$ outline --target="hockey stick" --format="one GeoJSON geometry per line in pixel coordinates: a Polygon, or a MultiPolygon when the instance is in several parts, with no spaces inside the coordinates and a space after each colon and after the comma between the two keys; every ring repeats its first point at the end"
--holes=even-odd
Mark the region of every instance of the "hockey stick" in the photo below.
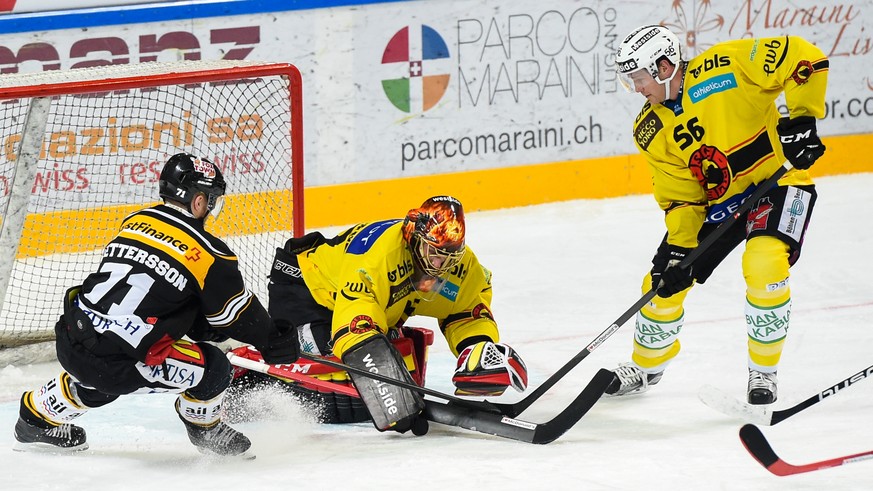
{"type": "Polygon", "coordinates": [[[278,366],[267,364],[261,361],[251,359],[239,356],[229,351],[226,356],[232,365],[261,373],[286,382],[292,381],[348,396],[359,398],[359,394],[353,387],[326,380],[318,379],[300,372],[296,372],[292,369],[282,365],[278,366]]]}
{"type": "Polygon", "coordinates": [[[437,398],[446,400],[452,403],[471,409],[479,411],[485,411],[497,414],[504,414],[502,408],[503,404],[493,403],[486,401],[476,401],[468,400],[423,387],[367,370],[351,366],[308,353],[300,352],[300,358],[320,363],[341,370],[377,380],[426,395],[430,395],[437,398]]]}
{"type": "MultiPolygon", "coordinates": [[[[426,395],[446,400],[457,405],[480,411],[485,411],[500,414],[500,409],[485,401],[471,401],[413,384],[377,373],[350,366],[308,353],[300,353],[300,358],[312,361],[344,371],[357,374],[426,395]]],[[[244,368],[249,369],[281,379],[295,381],[317,386],[356,397],[358,397],[358,393],[355,389],[338,384],[325,381],[294,371],[291,365],[270,365],[260,361],[242,357],[230,352],[226,354],[231,364],[244,368]],[[341,391],[340,387],[346,389],[341,391]]]]}
{"type": "Polygon", "coordinates": [[[873,458],[873,450],[801,465],[792,465],[781,459],[774,451],[759,428],[751,424],[746,424],[739,431],[740,439],[747,450],[759,463],[772,473],[778,476],[785,476],[815,471],[857,462],[873,458]]]}
{"type": "MultiPolygon", "coordinates": [[[[534,444],[545,444],[554,441],[575,425],[599,399],[615,376],[608,370],[600,369],[581,393],[559,414],[546,423],[534,423],[511,418],[497,413],[479,410],[466,405],[469,401],[458,399],[465,405],[459,405],[454,401],[441,403],[430,400],[425,401],[425,417],[430,421],[450,426],[454,426],[496,436],[534,444]]],[[[317,379],[295,371],[291,367],[269,365],[264,362],[238,356],[232,353],[227,353],[228,358],[233,365],[255,371],[285,381],[295,381],[329,391],[336,392],[358,398],[358,392],[352,387],[325,380],[317,379]]]]}
{"type": "Polygon", "coordinates": [[[820,392],[795,405],[785,409],[775,411],[766,406],[750,405],[731,397],[714,387],[707,385],[700,389],[698,396],[704,404],[720,412],[757,425],[772,426],[824,400],[841,392],[851,386],[873,375],[873,365],[848,377],[820,392]]]}
{"type": "Polygon", "coordinates": [[[501,437],[534,444],[547,444],[557,439],[576,424],[600,398],[614,378],[614,373],[605,369],[600,369],[579,395],[559,414],[545,423],[535,423],[519,420],[512,417],[455,406],[451,403],[445,404],[432,401],[426,401],[425,415],[428,420],[445,425],[460,427],[479,432],[501,437]]]}
{"type": "MultiPolygon", "coordinates": [[[[601,344],[611,336],[624,324],[657,295],[657,289],[651,289],[629,308],[605,330],[599,334],[596,338],[531,393],[521,400],[513,404],[499,405],[503,414],[513,417],[519,415],[553,386],[601,344]]],[[[712,232],[703,239],[676,267],[686,269],[715,242],[744,214],[752,208],[777,182],[786,172],[792,168],[791,163],[787,161],[766,180],[723,222],[712,232]]]]}
{"type": "MultiPolygon", "coordinates": [[[[488,401],[478,401],[465,399],[423,387],[377,373],[354,367],[315,355],[308,353],[300,353],[300,358],[308,360],[347,372],[353,373],[426,395],[445,400],[456,405],[473,410],[492,413],[505,416],[504,407],[509,404],[492,403],[488,401]]],[[[317,385],[323,381],[295,372],[291,365],[271,365],[239,356],[229,351],[227,356],[231,363],[242,368],[250,369],[279,378],[305,382],[311,385],[317,385]]],[[[353,393],[357,396],[357,390],[353,393]]]]}

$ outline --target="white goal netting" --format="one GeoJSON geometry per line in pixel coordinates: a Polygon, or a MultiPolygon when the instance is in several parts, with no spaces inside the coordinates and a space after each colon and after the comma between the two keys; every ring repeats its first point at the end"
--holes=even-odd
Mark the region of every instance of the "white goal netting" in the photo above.
{"type": "Polygon", "coordinates": [[[3,76],[0,80],[0,247],[0,348],[53,339],[53,327],[62,311],[62,294],[96,268],[104,245],[113,237],[123,216],[158,201],[158,176],[165,160],[177,152],[187,152],[209,158],[221,168],[229,187],[221,217],[207,226],[235,250],[250,288],[266,303],[266,279],[275,249],[289,237],[302,232],[302,123],[300,75],[293,65],[222,61],[190,62],[152,63],[3,76]]]}

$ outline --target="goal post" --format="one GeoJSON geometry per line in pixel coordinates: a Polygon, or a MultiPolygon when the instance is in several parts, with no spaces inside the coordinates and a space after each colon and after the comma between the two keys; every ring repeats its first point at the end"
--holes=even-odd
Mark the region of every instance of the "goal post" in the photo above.
{"type": "Polygon", "coordinates": [[[302,83],[299,71],[291,64],[220,60],[140,63],[23,74],[0,74],[0,348],[51,340],[62,309],[63,291],[82,282],[99,264],[104,245],[114,237],[125,215],[158,202],[158,177],[164,163],[173,153],[186,152],[211,159],[222,171],[228,186],[220,218],[207,221],[207,228],[227,242],[238,255],[240,267],[250,289],[266,304],[267,278],[275,251],[287,238],[304,234],[302,83]]]}

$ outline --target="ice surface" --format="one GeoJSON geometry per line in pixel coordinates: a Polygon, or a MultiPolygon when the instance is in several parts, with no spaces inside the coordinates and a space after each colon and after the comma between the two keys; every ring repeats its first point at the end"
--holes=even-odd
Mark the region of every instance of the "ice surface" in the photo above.
{"type": "MultiPolygon", "coordinates": [[[[707,383],[744,398],[746,379],[746,337],[743,316],[744,288],[737,250],[710,279],[689,294],[682,351],[659,384],[646,394],[629,398],[601,400],[579,424],[554,443],[540,447],[435,424],[425,437],[376,432],[371,425],[322,426],[286,396],[269,392],[252,398],[248,406],[266,419],[235,425],[253,440],[254,461],[230,462],[204,458],[191,446],[173,409],[174,395],[127,396],[78,420],[88,433],[91,449],[70,457],[11,452],[20,392],[40,385],[60,370],[52,363],[0,367],[0,489],[32,489],[187,489],[412,489],[699,490],[873,490],[873,460],[803,475],[779,478],[768,473],[749,456],[738,439],[739,422],[715,412],[698,401],[697,390],[707,383]]],[[[494,311],[504,339],[525,358],[533,385],[537,385],[583,348],[641,296],[639,285],[663,231],[661,214],[649,195],[605,200],[587,200],[489,212],[468,212],[468,243],[494,274],[494,311]]],[[[819,198],[800,263],[792,269],[793,311],[791,329],[780,367],[780,399],[774,408],[788,407],[873,363],[873,294],[868,284],[873,276],[873,220],[870,209],[873,173],[818,179],[819,198]]],[[[800,464],[873,449],[873,381],[866,381],[773,427],[763,428],[778,454],[790,463],[800,464]]],[[[600,367],[610,368],[630,357],[632,325],[629,321],[521,417],[533,421],[545,421],[570,402],[600,367]]],[[[438,333],[428,370],[428,387],[449,392],[453,359],[438,333]]],[[[412,318],[411,324],[436,327],[430,319],[412,318]]],[[[501,399],[508,403],[520,396],[508,394],[501,399]]]]}

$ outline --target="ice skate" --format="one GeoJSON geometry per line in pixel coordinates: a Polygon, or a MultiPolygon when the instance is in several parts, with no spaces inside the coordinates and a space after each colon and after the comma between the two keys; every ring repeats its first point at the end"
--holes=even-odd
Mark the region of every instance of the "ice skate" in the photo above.
{"type": "Polygon", "coordinates": [[[632,394],[642,393],[648,390],[649,386],[657,384],[661,379],[663,372],[652,374],[647,374],[636,366],[629,363],[621,363],[613,372],[616,378],[605,391],[605,395],[616,396],[622,396],[632,394]]]}
{"type": "Polygon", "coordinates": [[[254,459],[254,455],[247,453],[252,443],[245,435],[220,421],[210,426],[203,426],[192,423],[180,417],[185,425],[190,441],[201,453],[232,457],[239,457],[247,460],[254,459]]]}
{"type": "Polygon", "coordinates": [[[777,379],[776,372],[770,373],[760,372],[749,368],[748,395],[748,403],[754,405],[764,405],[774,403],[777,399],[777,379]]]}
{"type": "Polygon", "coordinates": [[[29,422],[19,416],[14,431],[16,442],[12,449],[19,451],[38,451],[54,453],[64,453],[80,451],[88,448],[85,430],[78,426],[70,424],[52,425],[42,422],[29,422]]]}
{"type": "Polygon", "coordinates": [[[27,392],[22,395],[20,405],[19,416],[14,429],[14,434],[16,442],[13,446],[13,450],[20,451],[39,451],[53,453],[66,453],[84,450],[88,448],[85,430],[78,426],[69,423],[59,424],[54,424],[34,413],[32,401],[29,405],[25,403],[33,393],[27,392]]]}

